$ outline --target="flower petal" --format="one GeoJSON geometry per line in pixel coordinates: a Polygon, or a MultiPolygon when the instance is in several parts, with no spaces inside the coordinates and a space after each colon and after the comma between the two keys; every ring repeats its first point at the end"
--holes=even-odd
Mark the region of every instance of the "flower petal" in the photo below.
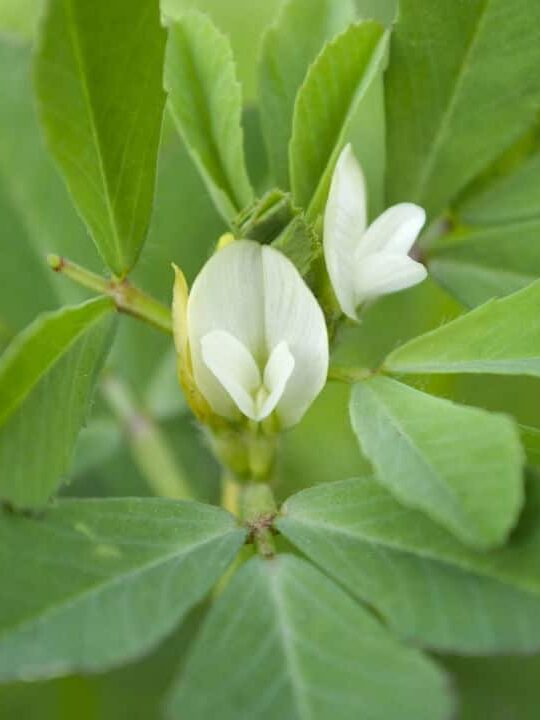
{"type": "Polygon", "coordinates": [[[413,286],[424,280],[427,275],[426,268],[421,264],[413,260],[408,256],[384,253],[379,253],[364,258],[357,263],[356,270],[356,282],[357,304],[413,286]]]}
{"type": "Polygon", "coordinates": [[[266,365],[264,372],[264,386],[269,393],[258,413],[258,419],[261,420],[265,418],[273,412],[283,395],[287,383],[293,372],[295,364],[294,356],[291,353],[286,342],[282,341],[274,348],[266,365]]]}
{"type": "MultiPolygon", "coordinates": [[[[285,380],[287,362],[281,358],[283,367],[275,378],[272,363],[268,369],[269,395],[280,394],[275,410],[281,425],[286,427],[297,422],[324,385],[328,366],[328,340],[324,316],[315,298],[290,260],[273,248],[249,241],[236,241],[215,254],[207,263],[195,281],[188,302],[188,330],[193,371],[197,386],[217,414],[232,418],[237,417],[237,406],[249,417],[256,416],[256,399],[264,406],[269,397],[258,391],[263,383],[259,376],[259,387],[255,391],[255,373],[248,374],[245,356],[249,353],[257,369],[265,366],[269,358],[280,343],[284,342],[295,361],[289,377],[285,380]],[[228,363],[243,363],[240,375],[228,363]],[[219,344],[214,338],[217,331],[233,337],[232,341],[218,334],[219,344]],[[224,341],[230,357],[222,358],[224,341]],[[237,344],[243,345],[244,353],[236,348],[237,344]],[[203,338],[206,346],[203,357],[203,338]],[[245,395],[252,395],[249,402],[245,395]]],[[[280,350],[275,358],[279,359],[284,350],[280,350]]]]}
{"type": "Polygon", "coordinates": [[[367,205],[364,175],[349,143],[340,154],[333,175],[324,217],[323,243],[326,266],[337,298],[343,312],[354,319],[356,314],[353,265],[352,260],[367,225],[367,205]]]}
{"type": "Polygon", "coordinates": [[[187,307],[189,289],[184,274],[174,263],[173,266],[175,278],[173,291],[172,314],[174,340],[177,353],[183,365],[187,362],[188,350],[187,307]]]}
{"type": "Polygon", "coordinates": [[[217,413],[229,417],[236,415],[236,408],[229,395],[203,360],[201,342],[203,337],[215,330],[228,332],[248,349],[257,364],[261,365],[267,360],[264,338],[264,323],[263,282],[261,248],[257,243],[246,241],[235,241],[213,255],[207,262],[193,283],[188,302],[188,328],[192,367],[197,387],[217,413]]]}
{"type": "MultiPolygon", "coordinates": [[[[262,383],[261,373],[250,352],[237,338],[225,331],[215,330],[204,336],[201,340],[202,355],[204,362],[224,388],[239,410],[245,415],[254,420],[258,419],[254,398],[262,383]]],[[[217,414],[227,414],[222,410],[229,410],[221,405],[221,396],[207,398],[217,414]],[[217,400],[216,406],[213,404],[217,400]]]]}
{"type": "Polygon", "coordinates": [[[372,223],[363,236],[356,252],[357,260],[370,254],[382,252],[393,254],[408,254],[412,247],[425,223],[426,217],[424,209],[412,203],[402,203],[389,208],[384,212],[372,223]]]}
{"type": "Polygon", "coordinates": [[[278,417],[284,428],[297,423],[325,384],[328,367],[328,338],[325,320],[319,304],[291,261],[278,251],[268,246],[262,246],[262,260],[264,283],[264,307],[267,356],[275,350],[280,343],[284,341],[294,359],[294,367],[276,408],[278,417]]]}

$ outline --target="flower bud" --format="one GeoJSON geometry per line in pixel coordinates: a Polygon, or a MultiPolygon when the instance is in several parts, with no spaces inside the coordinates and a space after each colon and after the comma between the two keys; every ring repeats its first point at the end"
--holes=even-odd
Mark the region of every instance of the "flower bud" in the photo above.
{"type": "Polygon", "coordinates": [[[328,367],[328,337],[323,314],[315,298],[292,263],[278,250],[251,241],[241,240],[227,245],[211,257],[195,280],[186,304],[182,302],[182,285],[177,283],[173,311],[177,349],[198,391],[216,414],[231,420],[238,420],[241,415],[259,423],[272,415],[281,427],[288,427],[298,422],[325,384],[328,367]]]}

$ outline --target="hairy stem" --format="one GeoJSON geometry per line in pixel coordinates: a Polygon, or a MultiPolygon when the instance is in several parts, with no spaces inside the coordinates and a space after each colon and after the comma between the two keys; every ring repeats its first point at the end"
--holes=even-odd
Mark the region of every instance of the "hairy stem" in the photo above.
{"type": "Polygon", "coordinates": [[[119,312],[123,312],[146,322],[158,329],[172,335],[172,320],[169,308],[131,284],[126,280],[107,279],[58,255],[48,255],[47,260],[48,264],[54,271],[62,274],[79,284],[95,292],[109,297],[114,301],[119,312]]]}
{"type": "Polygon", "coordinates": [[[242,487],[240,503],[241,516],[250,531],[250,538],[259,554],[267,558],[273,557],[276,552],[273,525],[277,512],[277,508],[273,493],[269,485],[262,483],[252,483],[242,487]]]}

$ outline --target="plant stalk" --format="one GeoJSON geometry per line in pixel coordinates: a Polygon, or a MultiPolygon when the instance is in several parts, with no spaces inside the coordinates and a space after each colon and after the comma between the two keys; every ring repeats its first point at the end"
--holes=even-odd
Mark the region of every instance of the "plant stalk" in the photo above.
{"type": "Polygon", "coordinates": [[[149,486],[156,496],[177,499],[192,499],[193,495],[186,477],[173,454],[161,430],[148,413],[138,406],[130,390],[122,380],[110,373],[106,373],[103,378],[101,387],[104,396],[123,428],[128,441],[134,461],[146,480],[149,486]]]}
{"type": "Polygon", "coordinates": [[[108,296],[114,301],[118,311],[135,317],[168,334],[172,334],[172,319],[170,309],[126,280],[107,279],[71,261],[57,255],[48,255],[47,260],[50,267],[56,272],[64,275],[80,285],[102,295],[108,296]]]}
{"type": "Polygon", "coordinates": [[[373,376],[376,373],[368,368],[354,367],[330,366],[328,373],[328,381],[337,381],[350,384],[363,381],[373,376]]]}

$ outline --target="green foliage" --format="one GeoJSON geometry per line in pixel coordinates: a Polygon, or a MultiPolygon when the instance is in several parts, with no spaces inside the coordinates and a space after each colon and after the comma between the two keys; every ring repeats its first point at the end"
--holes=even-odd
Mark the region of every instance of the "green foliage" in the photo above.
{"type": "Polygon", "coordinates": [[[517,720],[536,720],[540,700],[539,693],[540,689],[537,681],[540,670],[540,655],[527,657],[484,658],[456,657],[445,658],[445,666],[453,675],[453,679],[460,696],[460,711],[459,720],[486,720],[486,718],[513,718],[517,720]]]}
{"type": "Polygon", "coordinates": [[[461,544],[449,533],[420,513],[403,507],[378,483],[368,477],[338,482],[307,490],[291,498],[285,503],[278,527],[291,542],[357,597],[374,606],[400,635],[410,641],[434,649],[471,654],[507,653],[529,653],[540,648],[540,578],[537,559],[540,548],[540,491],[537,477],[531,480],[529,503],[517,529],[507,546],[495,552],[477,553],[461,544]]]}
{"type": "Polygon", "coordinates": [[[44,263],[40,263],[29,243],[19,215],[14,209],[2,180],[0,180],[0,215],[2,219],[2,226],[0,230],[0,246],[2,250],[7,246],[9,253],[4,254],[4,262],[0,263],[0,323],[4,331],[0,336],[9,339],[15,335],[17,331],[32,321],[38,311],[54,309],[58,303],[58,297],[52,286],[50,274],[44,263]],[[17,296],[17,302],[12,301],[17,296]]]}
{"type": "Polygon", "coordinates": [[[518,374],[540,377],[540,282],[536,282],[529,287],[502,299],[493,300],[443,326],[410,341],[390,354],[385,363],[385,368],[396,373],[472,373],[518,374]]]}
{"type": "Polygon", "coordinates": [[[510,294],[528,285],[540,276],[540,254],[537,241],[540,233],[540,222],[535,220],[482,227],[476,227],[445,236],[428,251],[429,270],[440,283],[465,305],[471,307],[481,304],[493,297],[510,294]]]}
{"type": "MultiPolygon", "coordinates": [[[[172,287],[172,271],[170,263],[174,261],[183,268],[189,281],[194,278],[223,229],[223,225],[180,139],[166,115],[163,140],[160,157],[154,210],[148,238],[140,260],[131,276],[133,281],[167,305],[171,303],[172,287]],[[182,209],[179,211],[179,189],[182,189],[182,209]]],[[[163,401],[149,396],[163,380],[154,379],[165,356],[175,354],[169,337],[155,333],[151,328],[126,318],[119,328],[111,359],[114,369],[136,389],[140,399],[145,401],[160,414],[163,409],[153,404],[163,405],[163,401]]],[[[182,397],[179,391],[175,363],[169,363],[169,369],[165,368],[163,378],[169,389],[166,400],[169,407],[165,412],[176,412],[182,404],[182,397]]],[[[71,283],[65,280],[64,285],[71,287],[71,283]]]]}
{"type": "Polygon", "coordinates": [[[540,7],[535,0],[518,0],[510,4],[504,0],[401,0],[398,19],[392,38],[390,64],[386,80],[388,123],[388,199],[391,203],[409,199],[424,206],[432,217],[437,216],[466,185],[507,147],[513,143],[533,121],[540,99],[540,77],[536,70],[540,61],[540,7]]]}
{"type": "Polygon", "coordinates": [[[35,520],[4,513],[0,517],[0,564],[3,574],[15,578],[20,595],[14,596],[5,583],[0,590],[0,675],[1,679],[51,677],[72,671],[101,669],[137,656],[154,645],[167,634],[187,611],[202,599],[236,554],[245,536],[230,515],[219,509],[197,504],[156,499],[62,501],[46,511],[43,517],[35,520]],[[18,558],[16,571],[12,563],[13,556],[18,558]]]}
{"type": "Polygon", "coordinates": [[[202,610],[198,608],[188,614],[178,629],[163,643],[149,655],[127,665],[106,673],[87,675],[79,674],[47,681],[27,683],[23,681],[0,686],[0,716],[36,718],[43,720],[73,720],[74,715],[81,720],[163,720],[162,704],[163,695],[170,683],[173,675],[184,655],[202,615],[202,610]]]}
{"type": "Polygon", "coordinates": [[[540,214],[540,149],[536,147],[534,152],[523,159],[512,173],[498,177],[484,189],[470,197],[458,207],[459,214],[463,221],[477,225],[485,224],[494,225],[501,223],[515,223],[538,219],[540,214]]]}
{"type": "Polygon", "coordinates": [[[261,49],[259,90],[262,127],[274,180],[281,188],[289,189],[288,149],[292,128],[294,106],[297,93],[304,80],[309,66],[316,57],[324,43],[343,30],[354,20],[355,12],[352,0],[343,0],[337,3],[333,0],[288,0],[283,6],[276,22],[266,33],[261,49]]]}
{"type": "Polygon", "coordinates": [[[465,542],[479,548],[486,548],[502,543],[514,525],[523,502],[522,475],[523,456],[516,426],[509,417],[455,404],[429,395],[390,379],[380,377],[355,385],[350,408],[352,424],[365,455],[371,460],[379,480],[406,505],[424,510],[428,515],[450,529],[465,542]]]}
{"type": "Polygon", "coordinates": [[[299,211],[292,205],[290,195],[278,189],[272,189],[242,211],[235,219],[233,223],[233,229],[236,237],[253,240],[263,244],[270,244],[286,228],[299,211]]]}
{"type": "Polygon", "coordinates": [[[86,418],[95,382],[109,348],[111,339],[112,303],[104,298],[73,307],[66,307],[58,311],[40,316],[14,340],[1,357],[0,366],[0,464],[2,471],[0,478],[0,497],[18,506],[31,507],[43,504],[61,482],[63,473],[67,470],[79,431],[86,418]]]}
{"type": "MultiPolygon", "coordinates": [[[[45,255],[53,250],[96,270],[101,267],[94,245],[88,242],[86,230],[72,204],[67,188],[60,178],[43,142],[36,112],[31,79],[31,54],[27,47],[19,47],[0,39],[0,82],[4,100],[0,105],[0,190],[2,197],[2,223],[0,229],[0,240],[2,256],[5,260],[0,271],[10,284],[18,284],[18,303],[9,302],[9,295],[2,304],[2,313],[17,312],[12,306],[17,305],[21,311],[21,320],[17,320],[13,329],[18,330],[44,309],[54,309],[60,302],[77,303],[87,295],[74,285],[60,282],[48,271],[43,262],[45,255]],[[46,303],[39,302],[45,293],[51,299],[46,303]]],[[[3,291],[8,290],[2,282],[3,291]]]]}
{"type": "Polygon", "coordinates": [[[207,14],[219,30],[229,38],[238,68],[238,74],[244,93],[246,102],[250,104],[254,102],[257,94],[257,58],[262,38],[266,29],[275,19],[283,0],[264,0],[264,2],[253,2],[253,0],[196,0],[161,0],[162,13],[166,25],[182,17],[187,11],[196,10],[207,14]]]}
{"type": "Polygon", "coordinates": [[[90,4],[84,0],[52,0],[49,4],[36,57],[35,78],[41,118],[50,150],[62,172],[78,209],[87,224],[98,249],[111,270],[119,277],[125,276],[138,259],[147,231],[153,201],[157,156],[165,97],[161,81],[165,40],[165,34],[159,23],[159,8],[157,0],[145,0],[134,5],[128,0],[111,0],[105,3],[90,4]]]}
{"type": "Polygon", "coordinates": [[[374,19],[386,25],[390,26],[395,19],[398,8],[398,0],[355,0],[355,2],[360,18],[365,19],[374,19]]]}
{"type": "Polygon", "coordinates": [[[196,163],[217,208],[226,221],[232,220],[236,214],[252,200],[253,194],[245,166],[241,120],[242,99],[240,86],[236,78],[234,61],[228,40],[204,15],[192,12],[187,14],[170,26],[165,69],[165,86],[169,94],[171,110],[176,124],[193,159],[196,163]]]}
{"type": "Polygon", "coordinates": [[[308,275],[314,263],[320,256],[322,252],[322,246],[313,228],[307,221],[304,215],[300,214],[293,218],[291,222],[275,240],[273,246],[285,254],[295,265],[302,276],[308,275]]]}
{"type": "Polygon", "coordinates": [[[297,96],[294,109],[292,135],[289,148],[290,178],[294,202],[300,207],[305,208],[309,219],[315,219],[323,210],[335,162],[343,146],[355,137],[362,135],[362,144],[357,146],[359,157],[364,167],[370,188],[378,186],[383,154],[381,148],[383,126],[381,122],[382,100],[377,92],[379,76],[385,56],[387,37],[379,23],[368,21],[353,25],[327,44],[310,68],[297,96]]]}
{"type": "Polygon", "coordinates": [[[170,699],[170,718],[182,713],[195,720],[204,720],[218,715],[225,720],[247,720],[255,717],[267,720],[275,718],[324,720],[330,717],[353,720],[366,713],[374,720],[386,720],[390,717],[433,720],[450,717],[451,704],[445,678],[433,664],[413,651],[397,644],[382,626],[344,592],[303,560],[285,554],[269,560],[254,558],[242,567],[212,609],[189,657],[178,687],[170,699]],[[383,690],[393,687],[392,694],[383,690]]]}
{"type": "Polygon", "coordinates": [[[162,719],[167,686],[170,717],[311,720],[491,718],[503,714],[535,718],[534,660],[440,658],[441,668],[420,650],[466,655],[531,653],[540,650],[540,485],[530,467],[524,503],[523,461],[540,467],[539,354],[539,200],[540,15],[535,0],[402,0],[398,17],[396,0],[160,0],[98,2],[50,0],[35,53],[29,45],[41,0],[0,0],[0,31],[12,34],[9,42],[0,41],[0,351],[0,400],[0,527],[0,681],[22,680],[0,690],[0,716],[162,719]],[[39,313],[89,295],[44,267],[41,256],[52,251],[100,273],[97,247],[110,268],[167,305],[171,302],[171,260],[182,267],[190,285],[225,230],[277,248],[292,259],[326,310],[333,302],[322,255],[322,215],[337,154],[350,141],[366,175],[370,221],[392,202],[410,199],[426,206],[432,221],[414,253],[439,284],[469,308],[507,294],[464,315],[455,301],[433,282],[365,305],[357,327],[329,315],[334,383],[326,387],[300,425],[284,436],[263,505],[235,470],[270,464],[272,424],[199,426],[178,387],[176,354],[170,336],[122,317],[91,416],[91,394],[110,345],[113,303],[103,298],[42,316],[16,336],[39,313]],[[33,54],[40,117],[50,154],[41,139],[28,75],[33,54]],[[190,494],[234,511],[172,500],[190,494]],[[162,69],[170,101],[163,127],[162,69]],[[416,390],[385,375],[410,375],[416,390]],[[365,471],[374,477],[342,481],[365,471]],[[186,622],[158,649],[182,618],[186,622]]]}
{"type": "Polygon", "coordinates": [[[35,31],[36,25],[42,10],[43,0],[0,0],[0,30],[21,39],[27,40],[31,38],[35,31]]]}

